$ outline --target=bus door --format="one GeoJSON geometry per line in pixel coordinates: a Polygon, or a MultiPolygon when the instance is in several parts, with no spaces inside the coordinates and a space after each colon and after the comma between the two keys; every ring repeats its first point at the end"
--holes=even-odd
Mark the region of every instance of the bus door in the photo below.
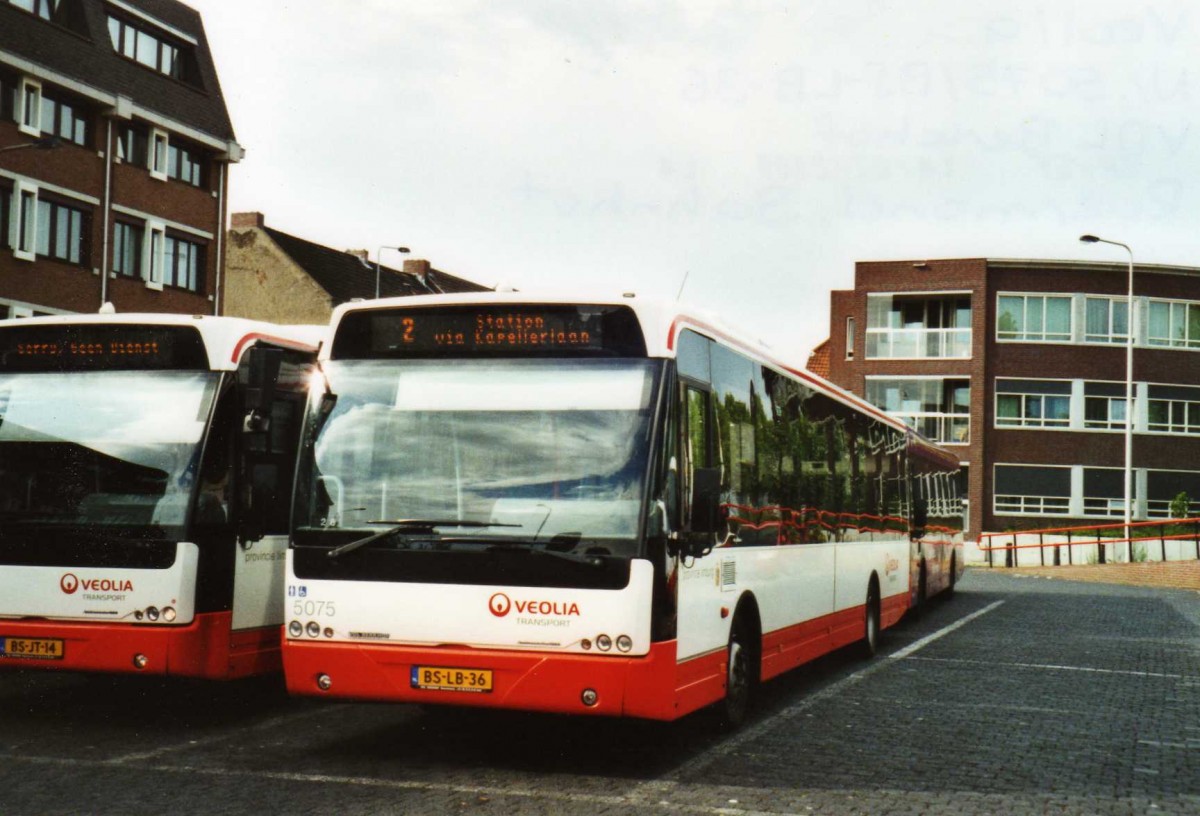
{"type": "Polygon", "coordinates": [[[238,516],[235,526],[234,571],[232,609],[234,630],[281,626],[283,621],[284,579],[290,505],[301,422],[312,364],[311,355],[259,346],[247,350],[238,367],[235,405],[239,408],[230,421],[221,424],[231,432],[237,456],[235,473],[238,516]]]}

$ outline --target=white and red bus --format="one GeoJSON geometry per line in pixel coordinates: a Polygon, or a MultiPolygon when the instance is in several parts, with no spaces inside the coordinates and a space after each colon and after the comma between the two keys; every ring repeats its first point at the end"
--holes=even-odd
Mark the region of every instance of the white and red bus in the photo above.
{"type": "Polygon", "coordinates": [[[961,513],[955,460],[864,402],[801,370],[788,367],[711,320],[633,298],[584,303],[490,293],[353,303],[336,310],[312,394],[300,456],[287,577],[284,669],[290,692],[344,698],[673,719],[722,700],[729,721],[742,720],[756,684],[856,640],[873,652],[880,629],[893,625],[923,595],[948,587],[961,568],[961,513]]]}
{"type": "Polygon", "coordinates": [[[0,323],[0,668],[125,672],[227,679],[280,669],[280,633],[288,513],[300,424],[322,328],[278,326],[232,318],[152,314],[39,317],[0,323]]]}

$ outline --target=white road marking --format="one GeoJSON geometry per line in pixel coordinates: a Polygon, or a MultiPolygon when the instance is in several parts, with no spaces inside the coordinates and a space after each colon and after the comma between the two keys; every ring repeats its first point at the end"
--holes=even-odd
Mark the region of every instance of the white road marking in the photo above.
{"type": "Polygon", "coordinates": [[[888,656],[891,659],[901,659],[905,658],[935,641],[954,631],[979,617],[992,611],[1006,602],[1002,600],[993,603],[931,634],[888,656]]]}
{"type": "Polygon", "coordinates": [[[1003,662],[948,658],[939,658],[920,657],[911,659],[926,662],[932,662],[1014,668],[1053,671],[1090,673],[1148,678],[1171,679],[1185,680],[1185,675],[1129,670],[1121,670],[1092,667],[1070,666],[1050,664],[1041,664],[1017,662],[1003,662]]]}

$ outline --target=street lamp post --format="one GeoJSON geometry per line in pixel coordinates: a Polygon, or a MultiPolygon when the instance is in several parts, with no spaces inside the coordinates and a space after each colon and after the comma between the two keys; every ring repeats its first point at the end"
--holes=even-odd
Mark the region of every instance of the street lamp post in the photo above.
{"type": "Polygon", "coordinates": [[[410,248],[403,246],[380,246],[377,255],[376,263],[375,298],[379,300],[380,294],[380,257],[383,250],[388,249],[394,250],[400,253],[405,254],[410,253],[410,248]]]}
{"type": "Polygon", "coordinates": [[[1132,517],[1132,452],[1134,409],[1133,378],[1134,308],[1134,262],[1132,250],[1127,244],[1098,237],[1094,235],[1084,234],[1079,240],[1085,243],[1104,243],[1124,248],[1129,255],[1128,268],[1126,361],[1126,415],[1124,441],[1124,518],[1128,560],[1131,564],[1133,559],[1130,525],[1132,517]]]}

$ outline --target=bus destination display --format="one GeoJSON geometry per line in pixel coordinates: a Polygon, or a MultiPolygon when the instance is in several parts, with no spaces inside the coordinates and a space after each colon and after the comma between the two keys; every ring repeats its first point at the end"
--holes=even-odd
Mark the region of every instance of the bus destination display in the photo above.
{"type": "Polygon", "coordinates": [[[207,357],[199,333],[191,327],[114,325],[75,325],[58,326],[22,326],[0,329],[0,371],[78,371],[121,369],[207,369],[207,357]]]}
{"type": "Polygon", "coordinates": [[[345,316],[334,342],[333,357],[354,358],[381,356],[421,357],[622,356],[644,356],[644,341],[635,316],[626,306],[520,305],[509,307],[492,304],[475,307],[457,306],[407,310],[365,311],[345,316]]]}

